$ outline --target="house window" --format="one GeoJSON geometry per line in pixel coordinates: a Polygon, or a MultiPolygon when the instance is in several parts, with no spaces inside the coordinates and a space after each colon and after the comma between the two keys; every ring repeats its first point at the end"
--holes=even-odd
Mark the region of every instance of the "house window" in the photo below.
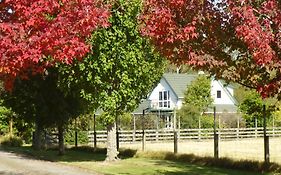
{"type": "Polygon", "coordinates": [[[160,91],[159,94],[159,107],[162,108],[170,108],[170,95],[169,91],[160,91]]]}
{"type": "Polygon", "coordinates": [[[221,91],[219,89],[217,92],[217,98],[221,98],[221,91]]]}

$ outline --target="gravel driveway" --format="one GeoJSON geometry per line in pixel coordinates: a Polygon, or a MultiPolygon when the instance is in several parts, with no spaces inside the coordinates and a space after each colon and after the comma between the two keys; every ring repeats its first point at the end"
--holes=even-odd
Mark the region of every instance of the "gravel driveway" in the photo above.
{"type": "Polygon", "coordinates": [[[83,169],[78,168],[60,164],[46,161],[32,159],[12,153],[5,152],[0,150],[0,175],[92,175],[94,174],[83,169]]]}

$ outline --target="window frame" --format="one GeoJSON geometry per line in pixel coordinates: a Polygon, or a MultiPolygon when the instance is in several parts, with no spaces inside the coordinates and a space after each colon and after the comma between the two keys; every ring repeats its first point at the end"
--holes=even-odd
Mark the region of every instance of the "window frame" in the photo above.
{"type": "Polygon", "coordinates": [[[171,99],[170,92],[169,90],[161,90],[163,91],[159,91],[158,103],[158,107],[161,108],[171,108],[171,101],[170,103],[171,99]]]}
{"type": "Polygon", "coordinates": [[[222,99],[222,94],[221,90],[217,90],[216,97],[220,99],[221,97],[222,99]]]}

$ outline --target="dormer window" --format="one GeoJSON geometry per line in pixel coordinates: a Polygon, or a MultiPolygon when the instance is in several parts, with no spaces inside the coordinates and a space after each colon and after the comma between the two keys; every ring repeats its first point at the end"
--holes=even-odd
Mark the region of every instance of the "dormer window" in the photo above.
{"type": "Polygon", "coordinates": [[[159,108],[170,108],[170,95],[169,91],[160,91],[159,94],[159,108]]]}
{"type": "Polygon", "coordinates": [[[217,90],[217,98],[221,98],[221,91],[219,90],[217,90]]]}

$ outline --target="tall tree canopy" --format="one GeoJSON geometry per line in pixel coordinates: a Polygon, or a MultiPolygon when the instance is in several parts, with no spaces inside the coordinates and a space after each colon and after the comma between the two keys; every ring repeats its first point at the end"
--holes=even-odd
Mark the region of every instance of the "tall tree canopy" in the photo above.
{"type": "MultiPolygon", "coordinates": [[[[140,102],[142,98],[146,98],[146,96],[157,82],[160,80],[165,68],[165,61],[155,50],[148,41],[141,36],[138,29],[138,23],[137,18],[141,9],[141,0],[133,0],[129,1],[117,0],[112,5],[112,15],[110,19],[111,26],[106,29],[102,29],[93,33],[91,40],[92,46],[94,51],[83,60],[71,68],[67,67],[62,71],[64,75],[61,83],[63,87],[67,85],[66,89],[70,88],[75,89],[81,89],[81,93],[83,97],[90,101],[95,108],[99,107],[103,112],[103,123],[108,126],[108,143],[116,142],[116,139],[111,139],[116,135],[109,133],[115,132],[114,124],[115,118],[126,112],[130,112],[134,110],[140,102]]],[[[117,155],[116,147],[108,144],[108,160],[113,160],[117,155]]]]}
{"type": "Polygon", "coordinates": [[[237,82],[246,86],[257,89],[264,97],[275,95],[281,96],[281,2],[277,0],[259,0],[255,1],[245,0],[222,0],[218,1],[200,0],[195,0],[191,1],[187,0],[146,0],[144,10],[142,16],[140,17],[142,34],[151,38],[152,42],[157,46],[158,50],[169,59],[177,63],[185,63],[190,65],[196,69],[207,70],[218,78],[237,82]]]}
{"type": "Polygon", "coordinates": [[[15,78],[16,77],[26,78],[31,75],[44,72],[45,68],[52,66],[57,62],[61,62],[71,64],[74,58],[81,59],[90,50],[90,46],[84,41],[93,31],[99,27],[105,27],[109,25],[108,20],[109,15],[108,6],[104,5],[100,0],[17,0],[0,0],[0,78],[5,81],[6,88],[11,89],[15,78]]]}

